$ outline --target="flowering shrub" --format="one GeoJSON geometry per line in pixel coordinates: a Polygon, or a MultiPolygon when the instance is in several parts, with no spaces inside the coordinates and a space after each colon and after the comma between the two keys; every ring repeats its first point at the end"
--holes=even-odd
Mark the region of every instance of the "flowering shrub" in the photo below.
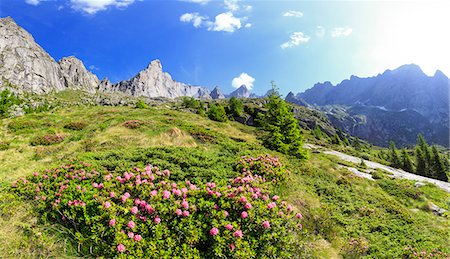
{"type": "Polygon", "coordinates": [[[409,245],[404,248],[404,252],[403,254],[404,258],[420,258],[424,259],[429,258],[449,258],[450,254],[447,254],[435,249],[431,251],[427,251],[426,249],[422,249],[420,252],[417,248],[410,246],[412,245],[409,245]]]}
{"type": "Polygon", "coordinates": [[[64,128],[68,129],[73,130],[79,131],[85,128],[88,124],[86,122],[78,121],[77,122],[73,122],[67,123],[68,124],[64,125],[64,128]]]}
{"type": "Polygon", "coordinates": [[[60,143],[63,141],[64,141],[65,137],[61,135],[57,134],[46,134],[48,135],[38,136],[34,137],[31,141],[30,144],[33,146],[43,145],[46,146],[55,144],[60,143]]]}
{"type": "Polygon", "coordinates": [[[124,122],[122,125],[127,128],[131,129],[135,129],[141,127],[143,123],[142,121],[138,120],[131,120],[124,122]]]}
{"type": "Polygon", "coordinates": [[[287,177],[289,173],[276,156],[275,157],[268,155],[261,155],[257,157],[246,156],[242,156],[236,168],[245,175],[259,175],[270,181],[276,182],[279,181],[284,181],[287,177]]]}
{"type": "Polygon", "coordinates": [[[300,220],[302,216],[295,208],[271,193],[273,188],[263,177],[248,173],[226,181],[201,183],[195,184],[189,181],[175,182],[170,181],[170,172],[150,165],[144,168],[134,168],[122,174],[115,173],[80,162],[75,162],[23,178],[13,183],[13,189],[27,199],[34,200],[36,209],[44,220],[61,223],[74,231],[82,251],[96,256],[117,257],[144,257],[148,258],[177,257],[187,258],[236,257],[240,258],[261,257],[289,257],[295,246],[297,233],[301,228],[300,220]]]}

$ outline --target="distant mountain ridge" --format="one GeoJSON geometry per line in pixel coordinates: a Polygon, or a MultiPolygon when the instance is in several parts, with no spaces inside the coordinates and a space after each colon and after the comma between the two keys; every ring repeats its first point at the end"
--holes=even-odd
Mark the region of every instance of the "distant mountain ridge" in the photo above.
{"type": "Polygon", "coordinates": [[[415,64],[401,66],[393,70],[387,70],[383,73],[373,77],[363,78],[353,76],[334,86],[330,82],[318,83],[311,88],[296,95],[290,94],[286,100],[302,105],[313,105],[326,112],[335,125],[351,134],[355,135],[379,145],[387,145],[391,139],[400,145],[414,144],[418,133],[422,133],[431,142],[449,147],[449,100],[450,80],[445,74],[438,70],[433,76],[428,76],[415,64]]]}
{"type": "MultiPolygon", "coordinates": [[[[54,91],[61,91],[67,89],[76,89],[86,91],[90,93],[101,92],[113,93],[118,92],[133,96],[174,98],[186,96],[202,99],[218,99],[226,97],[217,87],[212,96],[209,89],[205,87],[189,85],[173,80],[170,74],[163,72],[160,60],[154,60],[144,69],[138,73],[133,78],[113,84],[106,78],[100,81],[97,76],[86,69],[82,61],[73,56],[63,58],[57,62],[41,47],[35,41],[31,34],[15,23],[11,17],[0,18],[0,89],[5,82],[13,83],[20,91],[42,94],[54,91]]],[[[245,91],[241,91],[238,95],[236,91],[230,95],[242,98],[247,98],[251,96],[248,90],[244,85],[245,91]]]]}

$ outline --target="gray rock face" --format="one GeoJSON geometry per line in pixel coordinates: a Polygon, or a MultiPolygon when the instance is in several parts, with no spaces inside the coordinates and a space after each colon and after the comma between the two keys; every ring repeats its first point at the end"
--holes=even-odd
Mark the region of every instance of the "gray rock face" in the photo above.
{"type": "Polygon", "coordinates": [[[230,92],[229,97],[244,98],[249,98],[250,96],[250,92],[248,88],[244,85],[243,85],[231,93],[230,92]]]}
{"type": "Polygon", "coordinates": [[[97,77],[97,76],[88,71],[85,67],[82,61],[73,56],[69,56],[71,57],[66,57],[61,59],[58,63],[61,69],[61,71],[65,80],[64,82],[66,87],[74,89],[85,90],[91,93],[95,93],[95,92],[98,87],[100,82],[97,77]]]}
{"type": "Polygon", "coordinates": [[[225,96],[221,90],[217,85],[213,90],[214,91],[211,91],[210,95],[212,99],[224,99],[225,97],[225,96]]]}
{"type": "Polygon", "coordinates": [[[128,80],[120,82],[111,86],[113,87],[105,90],[112,92],[120,92],[134,96],[156,97],[177,98],[175,97],[186,96],[197,97],[201,94],[203,96],[206,91],[210,94],[208,89],[203,87],[187,85],[173,80],[170,75],[162,70],[162,66],[159,60],[153,60],[148,66],[148,67],[140,72],[134,77],[128,80]]]}
{"type": "Polygon", "coordinates": [[[63,77],[58,65],[50,55],[37,44],[29,33],[15,23],[11,17],[0,18],[0,76],[18,87],[22,91],[37,93],[45,93],[56,90],[64,90],[65,88],[63,77]]]}

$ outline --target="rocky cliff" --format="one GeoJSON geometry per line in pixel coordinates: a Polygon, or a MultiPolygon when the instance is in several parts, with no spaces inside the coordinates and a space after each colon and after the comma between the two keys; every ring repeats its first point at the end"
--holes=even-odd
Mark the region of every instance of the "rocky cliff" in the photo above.
{"type": "Polygon", "coordinates": [[[95,93],[99,86],[100,82],[96,75],[93,74],[86,69],[82,61],[73,56],[72,56],[61,59],[58,63],[64,78],[64,83],[65,87],[74,89],[85,90],[91,93],[95,93]]]}
{"type": "Polygon", "coordinates": [[[56,90],[64,90],[65,88],[63,75],[59,66],[51,56],[37,44],[29,33],[15,23],[12,18],[8,17],[0,19],[0,77],[4,80],[0,80],[1,85],[5,79],[17,86],[19,90],[41,94],[56,90]]]}

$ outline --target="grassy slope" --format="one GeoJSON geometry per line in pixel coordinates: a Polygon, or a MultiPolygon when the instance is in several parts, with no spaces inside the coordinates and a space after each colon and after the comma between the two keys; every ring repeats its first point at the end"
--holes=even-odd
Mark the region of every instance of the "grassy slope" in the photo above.
{"type": "Polygon", "coordinates": [[[320,257],[352,256],[357,248],[347,245],[352,238],[358,240],[361,247],[368,246],[368,255],[372,257],[399,257],[403,252],[403,248],[408,244],[420,248],[440,248],[450,252],[444,245],[450,243],[450,221],[448,217],[437,217],[428,210],[430,201],[446,209],[450,209],[450,195],[432,186],[427,186],[417,189],[410,182],[383,178],[374,182],[356,177],[343,168],[338,168],[336,162],[321,154],[312,154],[306,163],[268,150],[261,146],[257,138],[261,131],[234,122],[220,123],[189,113],[177,111],[164,106],[145,109],[136,109],[125,107],[72,107],[48,113],[32,114],[17,119],[5,119],[1,121],[0,141],[11,141],[9,150],[0,151],[0,173],[1,187],[0,198],[4,201],[0,207],[0,256],[24,256],[67,257],[76,255],[76,246],[68,231],[56,226],[39,224],[29,205],[18,200],[6,190],[12,180],[52,166],[72,158],[80,158],[89,162],[101,164],[109,168],[127,168],[131,165],[140,165],[151,163],[171,170],[182,178],[195,178],[203,180],[227,175],[240,155],[253,155],[269,153],[279,156],[292,172],[289,184],[279,190],[301,208],[305,217],[305,255],[320,257]],[[31,146],[30,142],[33,137],[47,133],[57,133],[67,136],[63,143],[50,146],[31,146]],[[75,121],[85,121],[88,126],[80,131],[64,129],[64,125],[75,121]],[[142,126],[136,129],[125,128],[122,123],[129,120],[141,120],[142,126]]]}

